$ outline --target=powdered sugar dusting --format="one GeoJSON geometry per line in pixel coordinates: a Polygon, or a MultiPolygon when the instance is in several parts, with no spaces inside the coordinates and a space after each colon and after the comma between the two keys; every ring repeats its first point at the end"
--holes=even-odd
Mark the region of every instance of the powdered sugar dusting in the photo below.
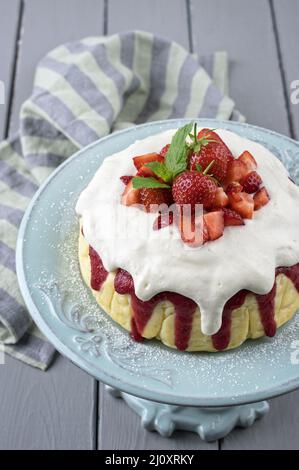
{"type": "MultiPolygon", "coordinates": [[[[249,340],[236,350],[214,353],[189,353],[172,350],[156,341],[146,341],[140,345],[131,340],[127,332],[113,322],[98,305],[81,278],[78,260],[78,232],[79,228],[74,207],[79,195],[100,163],[102,156],[94,150],[87,152],[87,158],[76,158],[65,170],[58,173],[48,186],[45,196],[36,201],[24,234],[24,269],[31,296],[39,309],[39,316],[49,324],[54,336],[66,345],[67,350],[73,352],[78,363],[85,366],[94,376],[107,378],[113,376],[121,388],[129,384],[136,395],[141,388],[151,398],[179,403],[185,402],[185,397],[194,405],[214,398],[214,404],[240,402],[240,397],[246,400],[249,395],[254,399],[253,393],[274,390],[277,394],[288,381],[298,380],[298,365],[291,363],[292,343],[299,340],[299,314],[279,330],[274,338],[262,338],[258,340],[249,340]],[[53,283],[57,284],[60,292],[67,294],[66,308],[78,304],[83,306],[84,310],[93,320],[93,331],[82,332],[63,326],[55,311],[49,310],[46,299],[40,287],[53,283]],[[103,338],[101,342],[96,341],[99,336],[103,338]],[[87,347],[91,341],[94,347],[87,347]],[[110,357],[105,351],[110,351],[110,357]]],[[[285,152],[290,148],[295,155],[297,147],[289,141],[277,137],[277,148],[285,161],[285,152]]],[[[250,132],[251,138],[261,138],[261,131],[251,131],[244,126],[233,124],[241,132],[250,132]]],[[[287,164],[290,169],[295,164],[293,160],[287,164]]],[[[161,125],[160,130],[166,129],[161,125]]]]}
{"type": "MultiPolygon", "coordinates": [[[[215,396],[226,390],[227,380],[231,387],[239,390],[241,382],[246,387],[253,386],[250,371],[257,380],[253,388],[258,389],[258,378],[265,374],[264,367],[260,370],[256,365],[267,363],[269,370],[283,369],[284,365],[285,345],[294,339],[299,338],[299,312],[291,322],[279,330],[274,338],[263,338],[259,340],[249,340],[237,350],[214,354],[208,353],[187,353],[172,350],[162,345],[157,341],[147,341],[141,344],[133,341],[128,334],[110,319],[107,315],[98,305],[89,290],[82,281],[77,255],[78,239],[78,227],[76,223],[70,228],[67,222],[63,229],[60,224],[51,229],[65,232],[63,240],[56,245],[57,252],[63,253],[63,263],[59,268],[59,273],[51,279],[57,282],[62,292],[67,291],[72,299],[76,299],[83,305],[94,322],[95,329],[91,334],[104,333],[105,341],[109,343],[109,347],[113,360],[122,364],[122,359],[126,354],[127,369],[129,374],[141,376],[141,384],[148,369],[154,372],[152,379],[159,378],[159,374],[164,377],[163,369],[164,364],[176,364],[168,371],[170,376],[168,386],[173,387],[182,379],[182,370],[184,376],[188,375],[187,380],[200,380],[201,384],[209,384],[213,381],[216,386],[213,392],[215,396]],[[215,375],[215,362],[222,371],[221,375],[215,375]],[[113,357],[116,353],[117,357],[113,357]]],[[[64,205],[64,212],[74,212],[66,198],[64,205]]],[[[42,274],[39,283],[49,282],[48,276],[42,274]]],[[[66,221],[70,216],[62,218],[66,221]]],[[[146,379],[144,384],[146,388],[146,379]]]]}

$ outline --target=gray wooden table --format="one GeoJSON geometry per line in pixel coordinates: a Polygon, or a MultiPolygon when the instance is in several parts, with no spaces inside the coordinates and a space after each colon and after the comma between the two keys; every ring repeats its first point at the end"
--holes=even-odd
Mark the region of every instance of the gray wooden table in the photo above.
{"type": "MultiPolygon", "coordinates": [[[[249,122],[299,138],[299,105],[290,104],[290,83],[299,78],[299,60],[297,46],[299,35],[299,0],[171,0],[0,0],[0,79],[5,83],[6,93],[5,105],[0,104],[0,138],[6,138],[18,128],[18,117],[21,103],[30,95],[36,63],[47,51],[61,43],[89,35],[109,34],[130,29],[144,29],[177,41],[193,52],[208,52],[221,49],[228,50],[231,61],[231,94],[249,122]]],[[[249,429],[235,431],[224,440],[211,444],[202,443],[196,435],[178,432],[174,437],[167,439],[143,430],[137,417],[124,403],[107,396],[102,385],[60,355],[46,374],[7,357],[5,365],[0,366],[0,449],[239,449],[299,449],[299,391],[272,400],[270,414],[249,429]]]]}

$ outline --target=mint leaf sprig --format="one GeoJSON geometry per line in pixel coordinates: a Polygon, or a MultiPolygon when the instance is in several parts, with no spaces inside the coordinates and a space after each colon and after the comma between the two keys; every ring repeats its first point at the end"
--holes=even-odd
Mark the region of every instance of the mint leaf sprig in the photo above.
{"type": "Polygon", "coordinates": [[[167,184],[159,181],[153,177],[134,177],[132,180],[134,189],[149,188],[162,188],[169,189],[172,187],[167,184]]]}
{"type": "Polygon", "coordinates": [[[154,172],[154,174],[160,178],[167,183],[172,181],[173,177],[173,176],[172,172],[168,169],[166,164],[161,162],[155,161],[147,164],[145,165],[149,168],[154,172]]]}
{"type": "Polygon", "coordinates": [[[165,183],[159,181],[152,177],[135,177],[132,179],[133,189],[148,188],[171,188],[167,183],[171,183],[175,176],[184,171],[187,167],[187,159],[189,148],[186,142],[186,138],[190,133],[194,123],[190,123],[177,130],[173,137],[169,148],[165,157],[165,162],[151,162],[144,165],[151,169],[157,177],[162,179],[165,183]]]}
{"type": "Polygon", "coordinates": [[[191,152],[200,152],[201,148],[211,142],[218,142],[206,136],[206,135],[199,139],[197,135],[197,123],[191,123],[188,124],[177,130],[173,137],[169,148],[166,154],[164,163],[156,161],[145,164],[146,167],[150,168],[160,181],[154,177],[135,177],[132,179],[133,189],[148,188],[166,188],[170,189],[172,182],[177,175],[185,171],[188,165],[188,154],[191,152]],[[185,139],[189,136],[191,139],[191,143],[187,143],[185,139]],[[193,133],[191,132],[193,127],[193,133]]]}
{"type": "Polygon", "coordinates": [[[190,123],[177,130],[173,137],[169,148],[166,154],[165,159],[165,165],[166,167],[172,175],[172,179],[180,173],[187,169],[187,161],[188,153],[190,149],[186,141],[187,136],[189,135],[193,127],[193,123],[190,123]]]}

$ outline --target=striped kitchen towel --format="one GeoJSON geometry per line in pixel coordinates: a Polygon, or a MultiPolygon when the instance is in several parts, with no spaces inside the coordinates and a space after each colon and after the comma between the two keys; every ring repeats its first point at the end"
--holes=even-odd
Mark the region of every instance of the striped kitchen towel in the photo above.
{"type": "Polygon", "coordinates": [[[234,102],[227,96],[227,79],[228,63],[226,54],[222,52],[200,57],[190,53],[177,44],[144,32],[129,32],[108,37],[92,37],[58,47],[41,60],[37,68],[32,96],[23,104],[20,115],[20,127],[18,135],[0,145],[0,347],[9,354],[29,364],[44,369],[49,365],[55,352],[53,347],[35,327],[24,305],[18,286],[15,265],[15,247],[19,225],[27,205],[38,187],[55,168],[78,149],[113,131],[131,125],[161,119],[188,117],[198,117],[243,120],[242,116],[235,108],[234,102]]]}

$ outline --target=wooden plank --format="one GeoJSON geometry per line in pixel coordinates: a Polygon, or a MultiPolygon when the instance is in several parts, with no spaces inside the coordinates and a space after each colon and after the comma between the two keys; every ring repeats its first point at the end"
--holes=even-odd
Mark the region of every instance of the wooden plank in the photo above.
{"type": "MultiPolygon", "coordinates": [[[[292,133],[294,138],[299,139],[299,103],[296,104],[291,102],[291,94],[293,90],[291,87],[293,81],[299,80],[298,59],[298,51],[297,47],[298,41],[299,19],[299,2],[296,0],[289,0],[287,5],[277,0],[273,1],[274,18],[276,25],[281,57],[281,64],[282,70],[285,75],[285,89],[287,101],[287,105],[290,113],[292,128],[292,133]]],[[[298,90],[298,83],[296,87],[298,90]]]]}
{"type": "Polygon", "coordinates": [[[50,369],[46,373],[28,366],[7,356],[5,358],[5,364],[0,366],[0,407],[1,421],[6,424],[0,427],[0,449],[11,449],[15,450],[22,449],[89,449],[93,447],[94,438],[92,430],[93,416],[93,381],[88,375],[61,356],[58,355],[50,369]]]}
{"type": "Polygon", "coordinates": [[[0,9],[1,13],[0,18],[0,82],[1,80],[0,89],[0,141],[5,137],[6,126],[10,101],[10,94],[12,83],[12,78],[14,66],[14,61],[16,50],[16,44],[20,10],[20,0],[12,0],[8,2],[5,0],[0,0],[0,9]],[[2,88],[4,88],[4,101],[3,98],[3,92],[2,88]]]}
{"type": "Polygon", "coordinates": [[[243,430],[235,430],[221,443],[221,449],[226,450],[230,449],[237,450],[290,450],[298,449],[299,429],[299,412],[298,408],[299,390],[290,394],[271,400],[270,401],[270,410],[269,414],[256,423],[250,428],[243,430]]]}
{"type": "Polygon", "coordinates": [[[230,83],[231,95],[240,110],[247,118],[248,122],[288,134],[289,129],[277,53],[269,3],[256,0],[249,1],[243,0],[228,0],[224,2],[220,0],[212,0],[208,2],[204,0],[191,1],[191,20],[194,46],[195,52],[211,52],[217,50],[224,50],[228,52],[231,63],[230,76],[230,83]]]}
{"type": "MultiPolygon", "coordinates": [[[[234,432],[226,439],[222,445],[222,449],[298,449],[299,423],[299,413],[298,408],[299,391],[298,391],[270,401],[270,414],[257,423],[251,429],[240,432],[234,432]]],[[[298,68],[298,55],[296,45],[297,44],[299,21],[299,3],[295,0],[289,0],[287,6],[276,0],[273,1],[274,12],[274,17],[281,63],[281,71],[284,75],[286,89],[285,90],[287,100],[286,105],[291,113],[293,136],[298,139],[299,135],[299,104],[295,105],[290,102],[291,82],[299,79],[298,68]]]]}
{"type": "MultiPolygon", "coordinates": [[[[266,2],[239,0],[231,0],[224,2],[217,0],[212,0],[208,2],[198,0],[192,3],[192,25],[195,48],[198,52],[203,51],[221,49],[226,49],[232,62],[231,75],[231,94],[249,122],[273,129],[288,134],[290,129],[283,87],[283,78],[279,65],[279,56],[276,44],[275,31],[273,27],[270,4],[266,2]]],[[[268,448],[277,449],[298,448],[298,415],[295,404],[299,397],[298,393],[271,400],[271,412],[259,422],[255,423],[253,427],[243,431],[236,430],[221,442],[221,449],[264,449],[268,448]]],[[[295,45],[293,45],[293,53],[290,58],[295,59],[295,45]]],[[[282,6],[277,0],[276,4],[283,10],[282,6]]]]}
{"type": "MultiPolygon", "coordinates": [[[[177,433],[170,439],[163,438],[155,432],[148,432],[141,427],[140,419],[122,400],[110,397],[104,390],[104,386],[101,384],[100,393],[98,449],[206,449],[218,449],[218,443],[208,444],[203,443],[199,437],[191,433],[177,433]]],[[[108,34],[121,31],[134,29],[145,30],[176,41],[189,48],[186,2],[179,0],[153,0],[149,1],[129,0],[122,2],[115,0],[108,0],[108,15],[107,30],[108,34]]]]}
{"type": "Polygon", "coordinates": [[[205,443],[201,441],[198,435],[190,432],[176,432],[169,438],[165,438],[161,436],[156,432],[151,432],[147,431],[141,426],[140,417],[131,410],[122,399],[112,397],[104,390],[104,386],[101,384],[100,403],[99,444],[99,449],[128,450],[152,449],[167,450],[184,450],[189,449],[207,450],[218,449],[218,443],[205,443]]]}
{"type": "Polygon", "coordinates": [[[17,79],[15,89],[13,111],[10,124],[10,131],[12,132],[18,129],[18,122],[19,112],[21,105],[30,95],[32,88],[35,69],[38,62],[47,52],[61,44],[82,38],[88,36],[99,35],[103,33],[104,20],[104,0],[85,0],[83,8],[81,0],[44,0],[25,0],[23,31],[21,39],[21,45],[17,70],[17,79]],[[19,80],[22,76],[22,82],[19,80]]]}
{"type": "Polygon", "coordinates": [[[108,13],[107,30],[109,34],[131,30],[141,30],[148,31],[169,39],[174,40],[189,49],[189,40],[187,22],[187,13],[186,2],[181,0],[141,0],[126,0],[122,2],[118,0],[109,0],[108,5],[108,13]]]}
{"type": "MultiPolygon", "coordinates": [[[[0,426],[0,448],[71,449],[83,448],[88,449],[94,447],[96,434],[95,403],[97,397],[95,380],[60,356],[46,373],[34,369],[8,357],[6,359],[6,365],[0,367],[0,417],[5,426],[0,426]]],[[[30,95],[35,67],[39,59],[50,49],[60,44],[89,35],[103,34],[103,2],[98,0],[85,0],[83,9],[81,0],[27,0],[25,4],[18,64],[15,82],[15,93],[13,102],[10,132],[17,129],[19,110],[22,102],[30,95]]]]}

